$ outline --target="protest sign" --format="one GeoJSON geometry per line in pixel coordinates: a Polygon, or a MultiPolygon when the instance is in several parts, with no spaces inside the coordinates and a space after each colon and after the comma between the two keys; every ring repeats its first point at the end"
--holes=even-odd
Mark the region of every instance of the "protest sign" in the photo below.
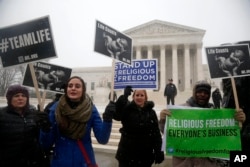
{"type": "MultiPolygon", "coordinates": [[[[64,93],[64,88],[62,88],[63,84],[69,79],[71,75],[72,69],[47,63],[43,62],[37,62],[33,64],[34,70],[34,71],[37,83],[38,83],[38,88],[41,89],[49,91],[53,91],[59,93],[64,93]]],[[[27,65],[22,84],[25,86],[32,87],[34,87],[34,83],[32,81],[32,77],[31,73],[30,66],[27,65]]]]}
{"type": "Polygon", "coordinates": [[[97,53],[103,54],[107,56],[123,62],[129,64],[131,64],[132,54],[132,39],[128,36],[103,23],[99,21],[96,21],[96,29],[95,40],[94,51],[99,52],[97,53]]]}
{"type": "Polygon", "coordinates": [[[134,60],[132,61],[132,65],[128,65],[124,63],[120,62],[116,62],[115,66],[114,83],[114,89],[122,89],[128,85],[129,85],[136,89],[153,89],[157,90],[158,88],[158,63],[157,59],[152,59],[148,60],[146,59],[142,59],[140,60],[134,60]]]}
{"type": "Polygon", "coordinates": [[[250,57],[249,48],[248,44],[237,44],[235,45],[231,45],[212,47],[206,47],[205,49],[207,57],[208,65],[211,79],[212,78],[225,78],[241,76],[250,75],[250,57]]]}
{"type": "Polygon", "coordinates": [[[203,109],[189,108],[187,109],[170,109],[171,113],[171,116],[167,118],[165,130],[166,144],[166,154],[169,155],[184,157],[212,157],[229,159],[230,151],[235,150],[241,150],[240,129],[237,121],[235,121],[234,117],[235,109],[203,109]]]}
{"type": "Polygon", "coordinates": [[[52,30],[50,26],[49,17],[47,16],[38,19],[15,25],[3,28],[0,28],[0,55],[3,67],[7,67],[22,64],[40,60],[45,59],[56,57],[56,52],[54,46],[54,39],[52,34],[52,30]]]}

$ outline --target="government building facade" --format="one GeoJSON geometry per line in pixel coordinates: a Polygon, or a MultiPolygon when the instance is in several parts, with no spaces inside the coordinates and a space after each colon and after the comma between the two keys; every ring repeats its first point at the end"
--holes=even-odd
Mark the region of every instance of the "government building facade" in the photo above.
{"type": "MultiPolygon", "coordinates": [[[[184,92],[191,92],[194,83],[199,80],[209,80],[209,76],[204,74],[204,68],[202,62],[202,54],[203,38],[205,34],[205,30],[158,20],[154,20],[147,23],[134,27],[123,32],[125,34],[132,38],[133,50],[133,55],[132,59],[158,59],[158,90],[148,90],[149,97],[162,103],[166,102],[163,94],[165,86],[168,82],[168,79],[172,78],[174,83],[177,87],[179,93],[184,92]]],[[[112,67],[95,67],[91,68],[74,68],[71,74],[80,76],[85,80],[87,87],[87,91],[88,93],[96,103],[108,102],[108,95],[111,89],[111,81],[112,67]]],[[[117,90],[118,95],[122,93],[122,90],[117,90]]]]}

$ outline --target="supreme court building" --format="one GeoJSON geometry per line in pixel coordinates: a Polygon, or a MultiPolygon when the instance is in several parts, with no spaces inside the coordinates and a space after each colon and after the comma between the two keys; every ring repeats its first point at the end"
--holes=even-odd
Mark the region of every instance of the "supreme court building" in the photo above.
{"type": "MultiPolygon", "coordinates": [[[[203,43],[202,41],[205,34],[205,30],[200,29],[163,21],[158,20],[154,20],[122,32],[132,38],[133,50],[133,55],[132,59],[158,59],[158,90],[152,91],[163,97],[165,86],[168,82],[168,79],[172,78],[174,83],[177,87],[178,91],[180,92],[192,89],[193,85],[197,80],[206,79],[203,72],[202,57],[202,47],[203,43]]],[[[91,96],[94,98],[102,92],[107,96],[110,89],[111,73],[111,68],[96,67],[94,68],[77,68],[73,69],[73,75],[78,75],[83,77],[87,85],[87,92],[90,92],[91,96]]]]}
{"type": "Polygon", "coordinates": [[[194,28],[162,21],[156,20],[138,26],[125,31],[124,33],[131,37],[133,40],[133,59],[149,59],[154,58],[158,59],[159,67],[159,85],[160,91],[164,91],[165,86],[169,78],[172,78],[177,87],[181,91],[191,88],[193,83],[198,80],[203,79],[202,66],[202,40],[205,34],[205,30],[194,28]]]}

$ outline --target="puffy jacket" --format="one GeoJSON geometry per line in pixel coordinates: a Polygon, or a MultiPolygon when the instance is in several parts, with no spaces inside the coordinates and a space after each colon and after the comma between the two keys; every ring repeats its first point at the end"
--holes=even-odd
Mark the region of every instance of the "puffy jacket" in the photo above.
{"type": "Polygon", "coordinates": [[[120,129],[121,137],[116,155],[116,157],[119,161],[132,162],[148,161],[153,163],[155,159],[155,154],[161,152],[161,148],[162,140],[160,131],[158,125],[158,119],[156,114],[153,109],[154,105],[152,102],[147,102],[143,108],[139,108],[134,101],[128,103],[124,101],[123,95],[118,98],[116,105],[116,112],[113,118],[122,122],[122,128],[120,129]]]}
{"type": "Polygon", "coordinates": [[[16,166],[35,167],[39,167],[43,166],[44,158],[42,150],[39,144],[39,129],[35,122],[35,116],[37,111],[30,109],[26,111],[21,115],[7,107],[1,108],[0,115],[0,166],[3,167],[16,166]]]}
{"type": "MultiPolygon", "coordinates": [[[[58,128],[55,117],[55,110],[57,106],[58,102],[50,108],[49,116],[52,124],[52,128],[48,133],[41,131],[40,135],[40,139],[41,143],[44,147],[49,149],[54,144],[54,149],[53,158],[51,162],[51,167],[87,167],[86,162],[78,145],[76,140],[71,139],[66,137],[61,134],[58,128]]],[[[83,144],[92,163],[92,164],[96,164],[96,162],[92,145],[91,136],[91,129],[93,129],[93,132],[97,140],[100,144],[105,144],[108,142],[110,135],[112,124],[111,122],[103,122],[95,106],[93,106],[92,113],[91,117],[87,123],[87,128],[85,134],[81,140],[83,144]]]]}

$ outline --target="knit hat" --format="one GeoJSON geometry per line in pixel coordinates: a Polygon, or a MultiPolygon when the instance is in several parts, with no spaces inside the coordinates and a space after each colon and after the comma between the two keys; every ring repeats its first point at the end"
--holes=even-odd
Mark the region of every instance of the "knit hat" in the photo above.
{"type": "Polygon", "coordinates": [[[27,89],[27,88],[24,87],[20,85],[12,85],[10,86],[9,87],[7,91],[6,96],[6,97],[8,105],[9,107],[11,104],[11,100],[13,96],[19,93],[23,93],[27,98],[27,106],[25,107],[29,106],[29,93],[27,89]]]}
{"type": "Polygon", "coordinates": [[[208,92],[210,95],[211,91],[211,86],[208,82],[204,81],[200,81],[196,83],[195,88],[195,92],[202,91],[202,90],[208,92]]]}
{"type": "Polygon", "coordinates": [[[208,102],[211,95],[211,86],[207,81],[203,80],[200,81],[197,81],[194,86],[193,91],[193,96],[195,100],[196,98],[196,93],[200,91],[204,91],[208,93],[209,95],[208,100],[208,102]]]}
{"type": "Polygon", "coordinates": [[[208,92],[210,95],[211,91],[211,86],[207,81],[203,80],[196,82],[195,86],[194,87],[194,93],[195,93],[199,91],[203,91],[201,90],[208,92]]]}

